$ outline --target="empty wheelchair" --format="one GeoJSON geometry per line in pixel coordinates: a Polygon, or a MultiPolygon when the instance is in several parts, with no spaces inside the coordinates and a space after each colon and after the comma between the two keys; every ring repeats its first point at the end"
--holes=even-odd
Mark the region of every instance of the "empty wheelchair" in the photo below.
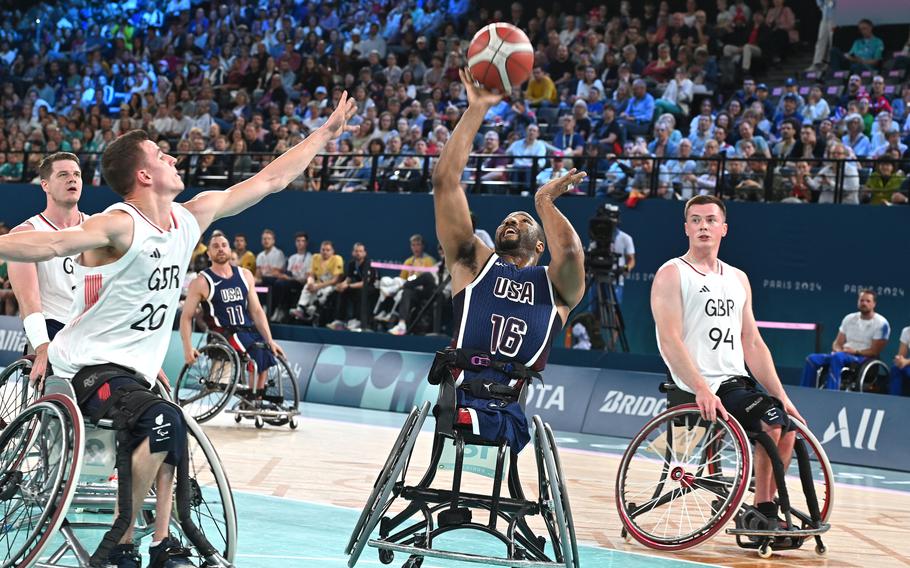
{"type": "MultiPolygon", "coordinates": [[[[107,565],[107,552],[114,543],[99,539],[98,531],[111,528],[111,515],[117,501],[118,484],[111,481],[115,468],[121,471],[121,482],[128,491],[125,475],[130,452],[118,455],[112,421],[102,419],[97,426],[85,425],[69,381],[50,377],[46,383],[45,394],[21,411],[0,433],[0,568],[77,566],[83,568],[107,565]],[[94,555],[86,547],[96,545],[94,555]]],[[[170,533],[188,544],[194,565],[229,568],[235,555],[237,538],[236,513],[229,484],[215,450],[197,423],[187,416],[188,451],[178,466],[170,533]]],[[[154,532],[156,496],[151,491],[135,526],[134,543],[154,532]]]]}
{"type": "MultiPolygon", "coordinates": [[[[887,364],[878,359],[871,358],[859,363],[851,363],[842,367],[841,372],[840,390],[855,392],[866,392],[887,394],[890,375],[890,370],[887,364]]],[[[816,387],[820,389],[826,388],[829,365],[823,365],[818,370],[816,376],[816,387]]]]}
{"type": "Polygon", "coordinates": [[[634,438],[622,457],[616,483],[615,500],[623,526],[622,535],[628,542],[633,538],[647,547],[662,550],[682,550],[707,541],[733,519],[736,527],[727,529],[725,533],[736,536],[738,546],[757,550],[760,557],[767,558],[775,551],[800,548],[807,539],[814,538],[818,555],[827,551],[821,537],[830,527],[828,522],[833,506],[833,476],[830,464],[820,443],[804,425],[790,417],[796,433],[793,464],[783,464],[770,437],[763,433],[746,432],[734,417],[710,423],[702,419],[693,396],[679,389],[671,382],[660,386],[668,395],[668,409],[648,422],[634,438]],[[773,529],[759,530],[757,520],[778,525],[778,521],[765,519],[756,508],[746,502],[750,492],[754,491],[752,442],[769,449],[778,493],[777,502],[785,522],[773,529]]]}
{"type": "MultiPolygon", "coordinates": [[[[405,568],[420,568],[425,556],[493,565],[578,568],[579,562],[573,522],[567,491],[553,432],[537,415],[533,419],[533,450],[538,478],[535,498],[524,494],[518,475],[518,456],[505,441],[489,441],[474,433],[475,424],[468,411],[457,407],[457,386],[450,373],[441,382],[437,403],[432,411],[436,422],[429,466],[417,484],[407,485],[406,475],[417,437],[430,411],[429,401],[411,411],[375,483],[345,550],[349,557],[348,566],[353,568],[367,545],[379,549],[379,560],[386,565],[393,562],[395,552],[406,554],[405,568]],[[491,536],[504,546],[505,554],[497,556],[455,551],[438,548],[437,538],[457,530],[470,530],[491,536]],[[488,451],[492,462],[485,465],[492,480],[492,495],[472,493],[462,488],[463,473],[483,469],[471,465],[466,446],[488,451]],[[452,486],[432,487],[438,471],[452,470],[452,486]],[[537,516],[546,530],[546,535],[537,534],[528,523],[537,516]],[[370,538],[378,525],[378,538],[370,538]],[[504,483],[509,495],[503,495],[504,483]]],[[[514,386],[514,397],[523,402],[528,380],[525,376],[514,386]]]]}
{"type": "MultiPolygon", "coordinates": [[[[297,429],[299,396],[296,376],[285,358],[275,354],[276,365],[269,367],[264,389],[256,389],[256,381],[249,378],[258,376],[259,372],[255,362],[247,353],[216,331],[208,330],[202,343],[196,347],[200,355],[193,364],[184,366],[177,380],[175,390],[175,402],[185,409],[198,422],[202,423],[209,420],[226,408],[238,423],[245,418],[254,420],[255,427],[262,428],[265,423],[276,426],[288,425],[292,429],[297,429]],[[235,402],[228,407],[233,398],[235,402]]],[[[256,343],[252,347],[268,349],[264,343],[256,343]]]]}

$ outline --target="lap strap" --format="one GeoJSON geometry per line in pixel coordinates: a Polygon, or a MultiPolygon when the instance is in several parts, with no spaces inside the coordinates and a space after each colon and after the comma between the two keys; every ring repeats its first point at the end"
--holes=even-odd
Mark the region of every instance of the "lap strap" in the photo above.
{"type": "Polygon", "coordinates": [[[514,361],[502,361],[496,360],[487,352],[462,348],[447,348],[441,351],[437,351],[427,380],[432,384],[440,384],[455,369],[477,372],[490,368],[500,372],[512,379],[537,379],[542,381],[542,375],[521,363],[514,361]]]}
{"type": "Polygon", "coordinates": [[[116,429],[132,428],[146,410],[154,404],[167,401],[151,392],[149,383],[128,368],[112,364],[84,367],[73,377],[72,382],[78,403],[82,407],[102,387],[115,378],[126,378],[131,381],[120,385],[92,414],[90,418],[91,423],[96,425],[103,418],[111,418],[116,429]]]}

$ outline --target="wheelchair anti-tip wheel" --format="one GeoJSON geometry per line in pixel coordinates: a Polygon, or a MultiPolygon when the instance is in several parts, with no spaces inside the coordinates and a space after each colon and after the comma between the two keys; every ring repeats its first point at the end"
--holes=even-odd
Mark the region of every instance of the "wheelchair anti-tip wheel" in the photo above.
{"type": "Polygon", "coordinates": [[[416,406],[411,410],[383,467],[378,476],[365,506],[356,524],[355,528],[345,549],[345,553],[350,555],[347,565],[351,568],[355,565],[368,541],[371,534],[384,514],[390,501],[389,497],[396,482],[400,477],[403,483],[411,453],[421,428],[430,410],[430,402],[425,402],[419,410],[416,406]]]}
{"type": "Polygon", "coordinates": [[[194,418],[197,422],[202,423],[214,417],[227,405],[232,396],[240,374],[240,363],[236,353],[227,343],[213,342],[202,346],[198,349],[199,355],[195,363],[183,367],[176,383],[174,394],[175,402],[185,409],[186,413],[194,418]]]}
{"type": "Polygon", "coordinates": [[[737,513],[745,498],[752,479],[752,457],[750,444],[741,425],[732,417],[711,423],[702,418],[695,404],[685,404],[668,410],[649,421],[633,440],[622,457],[617,478],[615,495],[616,503],[625,531],[647,547],[664,550],[678,550],[692,547],[712,537],[737,513]]]}
{"type": "Polygon", "coordinates": [[[82,462],[84,429],[81,415],[72,400],[62,395],[50,395],[40,399],[20,413],[0,434],[0,541],[0,568],[28,568],[34,564],[62,524],[75,492],[82,462]]]}
{"type": "Polygon", "coordinates": [[[536,415],[532,418],[535,429],[535,451],[537,455],[540,499],[544,506],[541,513],[550,517],[551,522],[547,523],[551,533],[551,541],[556,561],[565,563],[566,568],[579,568],[578,552],[573,520],[564,476],[553,431],[548,424],[544,424],[540,416],[536,415]]]}
{"type": "Polygon", "coordinates": [[[9,425],[26,407],[39,397],[38,391],[29,384],[29,377],[32,367],[32,359],[23,357],[8,365],[0,374],[0,432],[9,425]]]}
{"type": "Polygon", "coordinates": [[[276,364],[267,370],[267,378],[263,395],[263,404],[269,409],[278,412],[280,416],[273,418],[267,416],[263,417],[266,423],[275,426],[282,426],[286,424],[292,429],[296,429],[298,425],[296,417],[299,403],[299,394],[296,376],[285,358],[275,354],[276,364]]]}

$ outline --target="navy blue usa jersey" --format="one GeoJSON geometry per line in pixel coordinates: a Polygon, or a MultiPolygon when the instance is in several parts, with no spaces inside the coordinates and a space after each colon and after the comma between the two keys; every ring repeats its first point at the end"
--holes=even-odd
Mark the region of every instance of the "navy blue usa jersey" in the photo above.
{"type": "Polygon", "coordinates": [[[520,362],[539,371],[545,366],[552,337],[563,326],[557,312],[554,290],[545,266],[533,266],[519,268],[493,254],[485,264],[475,280],[453,298],[454,317],[457,326],[454,337],[456,347],[488,351],[497,360],[520,362]]]}
{"type": "Polygon", "coordinates": [[[246,328],[254,326],[248,311],[248,297],[249,291],[247,283],[238,267],[232,267],[232,275],[228,278],[224,278],[216,274],[209,268],[199,273],[208,280],[209,288],[209,295],[203,302],[204,312],[209,324],[221,329],[238,328],[246,328]]]}

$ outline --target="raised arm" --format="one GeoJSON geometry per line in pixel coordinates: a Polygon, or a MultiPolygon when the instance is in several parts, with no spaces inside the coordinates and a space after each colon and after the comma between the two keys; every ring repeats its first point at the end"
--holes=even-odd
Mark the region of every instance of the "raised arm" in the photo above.
{"type": "Polygon", "coordinates": [[[192,335],[193,322],[198,306],[203,299],[208,296],[208,282],[204,276],[198,275],[190,284],[188,288],[186,298],[182,308],[179,327],[180,335],[183,348],[185,362],[188,366],[194,363],[199,354],[197,350],[192,346],[191,333],[192,335]]]}
{"type": "Polygon", "coordinates": [[[272,337],[267,316],[259,300],[258,295],[255,291],[255,281],[251,272],[248,269],[240,268],[242,275],[251,293],[248,294],[248,310],[256,328],[274,354],[275,353],[284,356],[284,352],[274,341],[272,337]]]}
{"type": "Polygon", "coordinates": [[[682,380],[696,395],[696,402],[703,417],[713,423],[718,413],[725,419],[727,414],[719,398],[710,389],[706,381],[695,365],[683,341],[683,310],[679,271],[674,265],[668,265],[661,268],[655,276],[651,291],[651,307],[658,334],[660,351],[670,367],[671,372],[682,380]]]}
{"type": "Polygon", "coordinates": [[[457,124],[451,137],[444,146],[433,173],[433,189],[437,236],[443,247],[449,266],[454,266],[459,262],[464,265],[476,265],[479,257],[485,258],[491,251],[474,236],[467,200],[460,183],[476,135],[488,110],[500,101],[502,97],[474,85],[473,78],[463,68],[459,73],[467,93],[469,105],[457,124]]]}
{"type": "Polygon", "coordinates": [[[737,275],[746,290],[746,299],[742,315],[742,343],[745,362],[748,368],[769,394],[782,402],[786,412],[803,422],[805,422],[789,398],[776,371],[771,353],[761,336],[754,315],[752,307],[752,293],[750,284],[747,277],[742,271],[738,271],[737,275]]]}
{"type": "Polygon", "coordinates": [[[196,218],[203,233],[213,221],[239,213],[254,205],[268,195],[282,190],[303,173],[316,155],[323,150],[326,144],[343,133],[346,129],[347,121],[356,113],[356,105],[353,99],[349,99],[345,91],[340,98],[338,106],[326,122],[302,141],[271,162],[257,174],[223,191],[210,191],[201,193],[185,205],[196,218]]]}
{"type": "Polygon", "coordinates": [[[82,224],[59,231],[19,231],[0,236],[0,258],[14,262],[30,263],[48,260],[56,257],[73,256],[90,250],[109,247],[121,251],[127,250],[132,241],[132,219],[126,212],[112,211],[104,214],[92,216],[82,224]]]}
{"type": "Polygon", "coordinates": [[[550,181],[541,187],[535,195],[535,206],[543,227],[551,257],[549,268],[550,278],[559,295],[571,310],[578,304],[584,294],[585,281],[584,262],[584,252],[581,240],[569,221],[556,207],[554,201],[572,186],[580,182],[586,176],[586,172],[577,172],[574,168],[565,175],[550,181]]]}

